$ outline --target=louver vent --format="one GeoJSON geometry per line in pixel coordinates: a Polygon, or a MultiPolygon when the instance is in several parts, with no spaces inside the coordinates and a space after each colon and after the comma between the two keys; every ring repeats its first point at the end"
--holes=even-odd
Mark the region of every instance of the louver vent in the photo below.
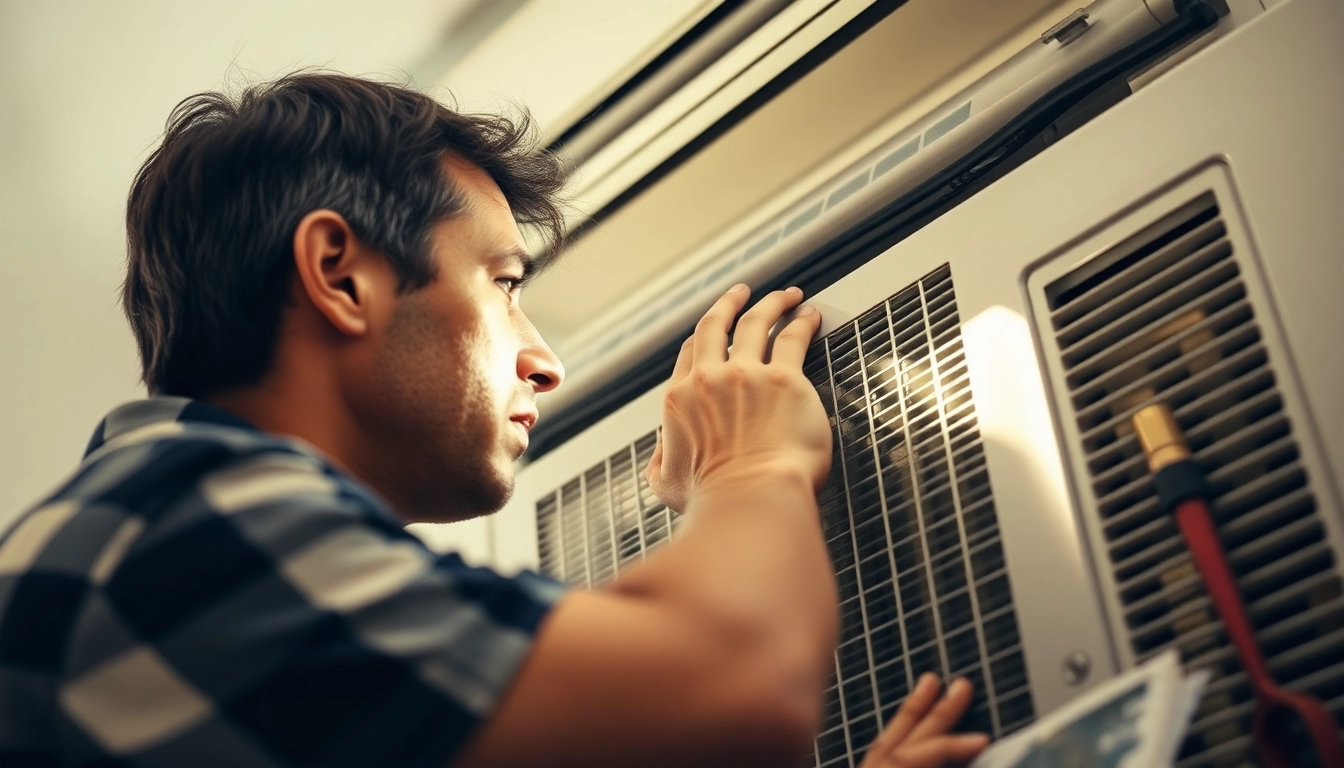
{"type": "MultiPolygon", "coordinates": [[[[824,717],[814,756],[817,766],[854,766],[922,671],[971,678],[978,694],[963,726],[1001,736],[1029,723],[1034,717],[1007,571],[965,362],[950,270],[946,265],[814,344],[804,370],[819,392],[836,428],[834,470],[819,499],[828,549],[836,567],[841,601],[841,640],[836,656],[836,681],[825,693],[824,717]]],[[[598,584],[669,535],[671,519],[643,482],[643,469],[656,443],[650,434],[537,503],[542,570],[576,585],[598,584]]]]}
{"type": "Polygon", "coordinates": [[[1191,668],[1211,668],[1216,674],[1181,753],[1181,766],[1232,766],[1249,762],[1252,698],[1247,680],[1215,615],[1172,518],[1159,512],[1141,451],[1127,423],[1132,414],[1152,401],[1169,403],[1216,489],[1213,513],[1264,654],[1280,683],[1317,694],[1339,717],[1344,708],[1344,600],[1335,557],[1321,524],[1316,500],[1276,380],[1270,356],[1247,294],[1246,277],[1215,194],[1208,192],[1045,288],[1071,410],[1095,503],[1127,639],[1138,662],[1175,645],[1191,668]]]}
{"type": "Polygon", "coordinates": [[[681,519],[659,501],[647,484],[644,471],[656,445],[656,433],[649,433],[537,502],[539,566],[543,573],[577,587],[601,585],[618,575],[620,568],[644,557],[648,550],[669,539],[681,519]]]}

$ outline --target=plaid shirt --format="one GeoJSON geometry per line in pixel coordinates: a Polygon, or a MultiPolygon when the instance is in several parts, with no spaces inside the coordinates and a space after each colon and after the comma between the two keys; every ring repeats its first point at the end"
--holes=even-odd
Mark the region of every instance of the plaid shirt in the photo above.
{"type": "Polygon", "coordinates": [[[509,578],[465,565],[457,555],[436,556],[405,530],[378,497],[298,441],[276,438],[203,403],[177,398],[154,398],[117,408],[100,424],[81,466],[54,495],[26,514],[0,539],[0,766],[445,766],[496,704],[529,651],[538,627],[562,586],[531,573],[509,578]]]}

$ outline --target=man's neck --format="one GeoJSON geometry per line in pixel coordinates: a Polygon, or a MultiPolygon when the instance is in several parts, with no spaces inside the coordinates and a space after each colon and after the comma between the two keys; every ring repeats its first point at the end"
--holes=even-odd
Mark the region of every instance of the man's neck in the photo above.
{"type": "Polygon", "coordinates": [[[202,401],[242,418],[265,432],[299,439],[313,446],[344,471],[352,472],[349,450],[353,438],[345,417],[345,410],[334,387],[273,374],[259,384],[227,390],[204,397],[202,401]]]}

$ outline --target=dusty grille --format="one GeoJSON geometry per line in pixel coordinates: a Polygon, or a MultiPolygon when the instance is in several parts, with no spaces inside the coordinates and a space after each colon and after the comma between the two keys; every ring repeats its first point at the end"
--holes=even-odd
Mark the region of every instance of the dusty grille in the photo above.
{"type": "Polygon", "coordinates": [[[618,575],[621,567],[643,558],[650,549],[667,540],[680,522],[680,517],[667,509],[648,486],[644,471],[656,445],[656,432],[650,432],[536,502],[540,571],[579,588],[601,585],[618,575]]]}
{"type": "MultiPolygon", "coordinates": [[[[976,698],[962,726],[1002,736],[1030,722],[1034,716],[1008,575],[965,361],[950,268],[943,266],[814,344],[804,370],[820,394],[835,429],[833,472],[819,499],[827,546],[836,569],[841,603],[841,639],[835,658],[836,677],[825,693],[824,716],[814,755],[817,766],[854,766],[920,674],[931,670],[946,679],[966,675],[976,686],[976,698]]],[[[671,535],[676,523],[647,487],[642,472],[656,443],[651,433],[578,476],[536,503],[542,571],[578,586],[600,584],[671,535]]]]}
{"type": "Polygon", "coordinates": [[[1170,404],[1214,487],[1213,515],[1269,666],[1282,684],[1319,695],[1339,718],[1344,709],[1344,599],[1334,553],[1321,524],[1320,512],[1246,286],[1247,279],[1216,197],[1211,191],[1185,204],[1137,234],[1045,287],[1051,326],[1044,335],[1060,357],[1068,396],[1064,406],[1076,421],[1087,476],[1081,484],[1092,492],[1106,548],[1105,555],[1123,615],[1123,630],[1138,662],[1175,645],[1191,668],[1211,668],[1216,675],[1181,753],[1183,766],[1240,766],[1250,760],[1251,692],[1172,518],[1159,512],[1143,456],[1127,422],[1136,410],[1154,401],[1170,404]]]}
{"type": "Polygon", "coordinates": [[[840,585],[842,637],[836,656],[837,684],[826,692],[826,715],[817,744],[818,766],[855,764],[921,672],[933,671],[945,678],[967,676],[978,691],[964,726],[1001,736],[1030,722],[1034,715],[986,465],[966,367],[950,268],[945,265],[826,337],[805,367],[837,425],[835,468],[819,499],[827,542],[840,585]]]}

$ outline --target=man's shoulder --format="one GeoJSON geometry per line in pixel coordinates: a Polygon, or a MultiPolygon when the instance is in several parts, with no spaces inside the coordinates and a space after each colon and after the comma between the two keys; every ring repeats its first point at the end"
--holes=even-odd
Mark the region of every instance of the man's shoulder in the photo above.
{"type": "Polygon", "coordinates": [[[249,755],[259,748],[296,765],[334,748],[349,753],[350,764],[375,764],[415,743],[440,765],[504,693],[529,651],[543,618],[561,595],[560,585],[528,575],[509,578],[434,553],[406,531],[369,489],[342,473],[306,444],[235,425],[158,418],[101,431],[83,465],[56,495],[0,538],[0,697],[20,695],[30,708],[99,744],[133,756],[168,743],[181,754],[218,750],[220,737],[249,755]],[[4,690],[16,674],[44,682],[35,693],[4,690]],[[385,713],[415,710],[423,718],[387,718],[385,713]]]}
{"type": "Polygon", "coordinates": [[[84,550],[92,540],[105,538],[113,527],[134,530],[137,547],[165,536],[171,539],[215,525],[212,519],[238,516],[257,507],[268,514],[283,509],[373,525],[390,533],[399,529],[394,517],[373,492],[332,466],[320,453],[302,442],[241,425],[186,419],[160,418],[102,435],[103,427],[81,465],[49,495],[0,534],[0,550],[12,549],[19,543],[28,551],[39,542],[5,542],[10,538],[32,538],[38,530],[52,530],[53,536],[42,536],[41,550],[84,550]]]}
{"type": "Polygon", "coordinates": [[[306,487],[320,486],[330,489],[355,485],[318,454],[298,441],[229,425],[183,421],[160,421],[120,434],[93,450],[48,501],[87,504],[112,503],[148,514],[150,506],[162,506],[185,494],[203,493],[207,501],[218,499],[231,504],[231,489],[255,485],[261,474],[274,480],[282,476],[292,483],[307,482],[306,487]]]}

